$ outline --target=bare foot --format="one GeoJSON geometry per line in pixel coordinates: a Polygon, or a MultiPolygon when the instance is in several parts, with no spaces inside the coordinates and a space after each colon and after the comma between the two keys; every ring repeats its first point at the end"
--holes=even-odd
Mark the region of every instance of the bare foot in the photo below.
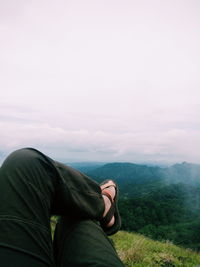
{"type": "MultiPolygon", "coordinates": [[[[115,196],[116,191],[115,189],[115,185],[111,180],[109,181],[105,184],[101,186],[100,186],[102,190],[103,193],[104,189],[107,193],[109,193],[112,199],[113,200],[115,196]]],[[[102,195],[102,196],[104,200],[105,205],[105,209],[103,215],[103,217],[105,217],[111,206],[111,201],[106,195],[102,195]]],[[[110,221],[107,225],[107,227],[111,227],[114,224],[115,220],[114,216],[113,216],[110,221]]]]}

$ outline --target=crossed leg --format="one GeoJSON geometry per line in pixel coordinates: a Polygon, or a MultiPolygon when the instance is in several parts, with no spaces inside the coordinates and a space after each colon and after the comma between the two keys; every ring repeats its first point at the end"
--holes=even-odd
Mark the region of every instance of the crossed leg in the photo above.
{"type": "Polygon", "coordinates": [[[55,242],[59,243],[59,237],[68,236],[63,240],[62,251],[61,247],[54,245],[55,249],[59,255],[65,255],[61,262],[62,266],[123,266],[112,246],[97,222],[101,220],[105,211],[105,201],[102,197],[99,185],[84,175],[60,163],[54,161],[35,149],[28,148],[16,151],[7,158],[0,169],[0,256],[4,255],[5,266],[8,267],[10,261],[10,266],[21,267],[27,266],[27,260],[29,267],[59,266],[58,260],[58,256],[54,262],[53,249],[50,227],[50,216],[53,214],[68,216],[61,220],[65,222],[65,226],[55,232],[62,232],[55,237],[55,242]],[[83,265],[78,265],[76,260],[81,250],[83,252],[80,263],[83,265]],[[67,256],[71,255],[71,260],[69,265],[65,260],[67,256]],[[93,260],[90,265],[83,261],[88,258],[93,260]],[[66,233],[61,229],[72,229],[66,233]],[[70,253],[66,252],[73,248],[70,253]],[[86,245],[91,244],[87,249],[86,245]],[[105,262],[105,258],[110,260],[105,262]],[[13,257],[8,256],[12,253],[13,257]]]}

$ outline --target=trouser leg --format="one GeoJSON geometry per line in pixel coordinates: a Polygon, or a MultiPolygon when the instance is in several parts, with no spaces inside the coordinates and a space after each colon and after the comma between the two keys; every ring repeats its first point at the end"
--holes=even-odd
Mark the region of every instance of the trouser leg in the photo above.
{"type": "Polygon", "coordinates": [[[56,264],[57,267],[68,267],[66,266],[75,267],[111,267],[122,267],[124,266],[117,254],[111,242],[96,221],[88,220],[74,220],[70,218],[66,217],[62,217],[58,223],[55,231],[54,240],[54,248],[56,264]]]}
{"type": "Polygon", "coordinates": [[[13,249],[4,247],[0,247],[0,266],[3,267],[46,267],[48,266],[45,262],[41,261],[34,257],[33,257],[26,253],[23,253],[13,249]]]}
{"type": "Polygon", "coordinates": [[[59,163],[54,161],[38,151],[33,149],[22,149],[11,154],[4,162],[0,170],[0,247],[6,247],[26,254],[37,259],[47,265],[52,266],[54,265],[52,244],[50,226],[50,218],[51,214],[65,215],[70,214],[78,218],[85,218],[100,219],[103,213],[104,205],[100,189],[97,183],[80,173],[59,163]]]}

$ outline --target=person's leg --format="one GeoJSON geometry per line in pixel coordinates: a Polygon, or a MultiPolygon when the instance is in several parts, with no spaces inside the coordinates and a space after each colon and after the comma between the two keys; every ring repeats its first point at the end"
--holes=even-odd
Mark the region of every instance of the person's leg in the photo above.
{"type": "MultiPolygon", "coordinates": [[[[18,251],[22,258],[22,262],[17,261],[15,266],[19,266],[22,264],[25,254],[44,263],[44,266],[53,265],[51,233],[50,230],[50,214],[51,204],[54,194],[54,186],[53,181],[55,180],[53,170],[45,159],[38,153],[33,150],[23,149],[14,152],[5,160],[0,170],[0,251],[2,248],[10,248],[11,251],[18,251]]],[[[12,257],[7,257],[8,265],[12,261],[12,257]]]]}
{"type": "MultiPolygon", "coordinates": [[[[50,227],[50,214],[66,215],[70,214],[79,219],[91,219],[100,220],[105,208],[99,185],[84,175],[74,170],[52,160],[38,151],[33,149],[22,149],[11,154],[4,162],[0,170],[0,249],[6,248],[21,253],[22,261],[24,253],[38,261],[38,265],[50,266],[54,265],[50,227]]],[[[15,267],[22,266],[19,261],[15,263],[15,267]]]]}
{"type": "Polygon", "coordinates": [[[111,242],[106,235],[100,226],[96,221],[88,220],[74,220],[70,218],[66,217],[62,217],[59,221],[56,227],[54,238],[54,249],[56,264],[57,267],[65,267],[69,266],[72,267],[111,267],[122,267],[124,266],[117,254],[111,242]]]}
{"type": "Polygon", "coordinates": [[[118,191],[117,185],[111,180],[106,180],[101,185],[101,189],[105,204],[104,219],[99,222],[92,220],[81,220],[67,216],[61,217],[56,227],[54,238],[54,249],[56,264],[57,267],[63,267],[67,266],[78,267],[84,266],[103,267],[109,266],[118,267],[122,267],[123,265],[107,235],[110,235],[116,232],[119,228],[121,224],[120,218],[117,207],[118,191]]]}
{"type": "Polygon", "coordinates": [[[14,250],[10,248],[0,247],[0,266],[3,267],[17,267],[15,266],[24,267],[47,267],[47,265],[43,262],[34,257],[30,256],[29,254],[20,252],[16,250],[14,250]]]}

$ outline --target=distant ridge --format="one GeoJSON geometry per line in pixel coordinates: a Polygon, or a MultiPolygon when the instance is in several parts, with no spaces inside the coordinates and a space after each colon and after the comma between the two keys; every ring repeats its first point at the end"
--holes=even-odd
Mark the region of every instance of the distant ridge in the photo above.
{"type": "Polygon", "coordinates": [[[71,167],[76,169],[84,173],[90,171],[91,171],[100,167],[106,164],[107,163],[101,162],[76,162],[74,163],[65,163],[66,165],[71,166],[71,167]]]}
{"type": "Polygon", "coordinates": [[[126,180],[131,180],[137,183],[143,183],[143,182],[153,178],[158,178],[158,170],[160,170],[160,167],[150,167],[145,165],[141,165],[132,163],[109,163],[97,168],[90,172],[87,173],[93,176],[100,178],[112,178],[119,182],[120,182],[121,179],[126,180]]]}
{"type": "Polygon", "coordinates": [[[165,186],[171,184],[183,183],[192,185],[196,185],[200,186],[200,165],[183,162],[179,164],[175,164],[169,167],[164,168],[153,166],[142,165],[131,163],[112,163],[106,164],[90,171],[85,172],[90,176],[100,182],[101,181],[109,178],[113,179],[118,183],[121,188],[122,192],[130,195],[130,186],[136,189],[131,188],[132,196],[134,192],[134,194],[138,195],[140,191],[145,191],[144,184],[146,189],[148,187],[147,191],[154,188],[165,186]]]}

